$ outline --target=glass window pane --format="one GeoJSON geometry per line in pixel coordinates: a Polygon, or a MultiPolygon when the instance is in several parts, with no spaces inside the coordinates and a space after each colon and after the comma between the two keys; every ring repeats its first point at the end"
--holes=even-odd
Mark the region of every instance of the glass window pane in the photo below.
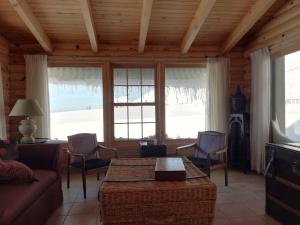
{"type": "Polygon", "coordinates": [[[114,127],[114,133],[115,139],[120,140],[127,140],[128,138],[128,131],[127,126],[129,125],[125,124],[115,124],[114,127]]]}
{"type": "MultiPolygon", "coordinates": [[[[296,142],[300,142],[300,83],[300,51],[298,51],[293,53],[289,54],[284,57],[285,75],[285,92],[281,95],[285,97],[285,131],[286,136],[296,142]]],[[[280,115],[284,113],[277,112],[279,121],[281,117],[280,115]]],[[[280,90],[275,90],[279,93],[280,90]]],[[[277,98],[280,99],[282,98],[277,98]]]]}
{"type": "Polygon", "coordinates": [[[197,132],[205,130],[205,119],[206,115],[205,110],[207,79],[207,68],[166,68],[165,75],[165,104],[166,126],[166,136],[169,138],[196,138],[197,132]]]}
{"type": "Polygon", "coordinates": [[[103,100],[102,77],[102,69],[94,67],[50,67],[48,70],[50,117],[50,135],[51,139],[67,140],[67,136],[78,133],[96,133],[98,141],[103,141],[103,100]]]}
{"type": "Polygon", "coordinates": [[[142,69],[142,85],[154,85],[154,69],[152,68],[146,68],[142,69]]]}
{"type": "Polygon", "coordinates": [[[139,86],[128,86],[128,102],[133,103],[141,102],[141,87],[139,86]]]}
{"type": "Polygon", "coordinates": [[[129,139],[141,139],[142,137],[141,131],[142,129],[142,125],[140,124],[129,124],[129,139]]]}
{"type": "Polygon", "coordinates": [[[155,123],[144,123],[143,126],[143,138],[148,138],[152,139],[155,138],[155,123]]]}
{"type": "Polygon", "coordinates": [[[114,123],[127,123],[127,106],[115,106],[114,109],[114,123]]]}
{"type": "Polygon", "coordinates": [[[118,68],[113,70],[114,72],[114,85],[127,85],[126,69],[118,68]]]}
{"type": "Polygon", "coordinates": [[[142,86],[142,102],[155,102],[155,91],[154,86],[142,86]]]}
{"type": "Polygon", "coordinates": [[[129,123],[137,122],[141,122],[141,106],[128,106],[129,114],[129,123]]]}
{"type": "Polygon", "coordinates": [[[127,101],[127,86],[114,86],[114,103],[126,103],[127,101]]]}
{"type": "Polygon", "coordinates": [[[143,106],[143,122],[155,122],[155,106],[143,106]]]}
{"type": "Polygon", "coordinates": [[[141,78],[140,71],[139,67],[138,69],[136,68],[132,68],[134,69],[128,69],[128,85],[140,85],[141,83],[141,78]]]}

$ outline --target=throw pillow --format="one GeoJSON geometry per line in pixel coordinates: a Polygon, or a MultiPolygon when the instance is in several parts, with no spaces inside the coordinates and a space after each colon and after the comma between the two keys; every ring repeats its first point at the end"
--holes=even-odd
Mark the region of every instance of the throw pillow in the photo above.
{"type": "Polygon", "coordinates": [[[7,160],[17,160],[18,158],[17,143],[16,141],[4,140],[0,140],[0,159],[7,160]]]}
{"type": "Polygon", "coordinates": [[[0,183],[13,183],[30,182],[37,181],[32,170],[29,167],[22,163],[14,160],[0,160],[0,183]]]}

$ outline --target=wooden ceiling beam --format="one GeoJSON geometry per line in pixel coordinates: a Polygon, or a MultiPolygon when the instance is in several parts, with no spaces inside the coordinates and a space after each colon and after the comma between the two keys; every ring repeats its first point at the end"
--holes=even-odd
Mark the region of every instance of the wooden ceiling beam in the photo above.
{"type": "Polygon", "coordinates": [[[94,22],[92,14],[92,10],[90,0],[79,0],[80,2],[82,13],[85,25],[89,38],[92,50],[97,53],[98,49],[97,35],[96,32],[94,22]]]}
{"type": "Polygon", "coordinates": [[[142,13],[141,12],[140,30],[139,37],[138,52],[140,53],[144,52],[144,51],[148,29],[150,21],[152,8],[153,2],[153,0],[143,0],[142,13]]]}
{"type": "Polygon", "coordinates": [[[41,25],[33,13],[30,7],[26,1],[24,0],[9,0],[9,1],[21,19],[37,40],[46,52],[51,53],[53,49],[52,46],[51,42],[41,25]]]}
{"type": "Polygon", "coordinates": [[[187,53],[195,39],[201,28],[206,20],[216,1],[217,0],[201,0],[201,1],[198,6],[192,20],[190,25],[185,35],[181,44],[181,53],[187,53]]]}
{"type": "Polygon", "coordinates": [[[230,51],[241,39],[253,26],[267,11],[276,1],[277,0],[257,0],[256,2],[249,11],[242,19],[238,25],[235,28],[228,38],[224,43],[221,51],[223,55],[224,54],[230,51]]]}

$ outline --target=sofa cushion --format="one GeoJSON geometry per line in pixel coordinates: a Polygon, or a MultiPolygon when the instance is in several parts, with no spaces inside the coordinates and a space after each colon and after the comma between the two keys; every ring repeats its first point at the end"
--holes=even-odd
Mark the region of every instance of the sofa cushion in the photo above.
{"type": "Polygon", "coordinates": [[[0,140],[0,159],[5,160],[17,160],[18,158],[17,142],[16,141],[4,140],[0,140]]]}
{"type": "Polygon", "coordinates": [[[0,224],[6,225],[9,224],[20,214],[27,208],[42,195],[45,190],[57,179],[57,175],[54,171],[46,170],[34,170],[34,175],[38,180],[38,181],[30,183],[6,184],[0,184],[0,224]]]}
{"type": "Polygon", "coordinates": [[[0,183],[17,183],[28,182],[32,182],[37,180],[34,176],[33,172],[29,167],[22,163],[15,160],[1,160],[0,163],[0,183]]]}

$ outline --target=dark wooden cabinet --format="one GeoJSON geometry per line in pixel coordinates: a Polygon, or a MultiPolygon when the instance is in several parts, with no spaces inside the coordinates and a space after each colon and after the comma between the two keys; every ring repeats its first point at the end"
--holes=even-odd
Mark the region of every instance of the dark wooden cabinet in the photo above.
{"type": "Polygon", "coordinates": [[[266,213],[273,217],[285,225],[300,225],[300,144],[287,145],[279,144],[266,144],[266,163],[267,167],[266,174],[266,213]]]}

